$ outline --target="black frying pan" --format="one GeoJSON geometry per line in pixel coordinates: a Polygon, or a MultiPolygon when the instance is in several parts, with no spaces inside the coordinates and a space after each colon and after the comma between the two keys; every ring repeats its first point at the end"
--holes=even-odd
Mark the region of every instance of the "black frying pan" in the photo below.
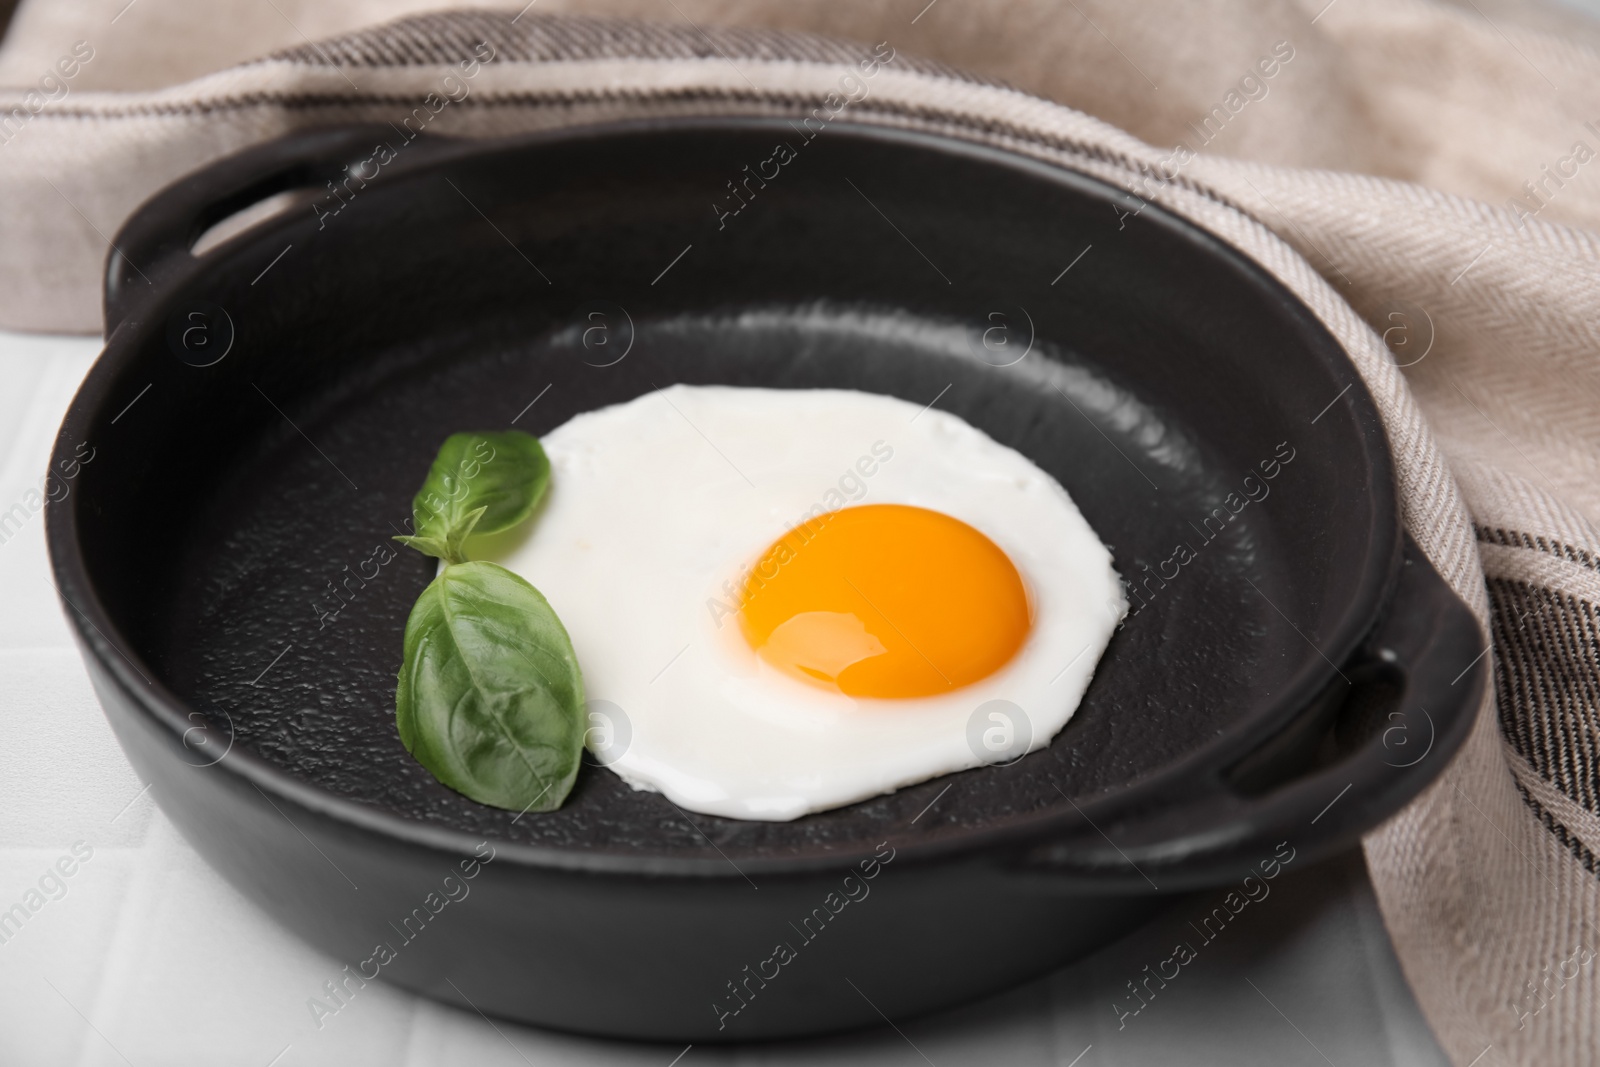
{"type": "Polygon", "coordinates": [[[1315,862],[1395,812],[1439,771],[1463,740],[1486,683],[1475,621],[1400,530],[1384,431],[1354,368],[1313,314],[1256,266],[1197,228],[1078,174],[947,139],[837,124],[809,143],[782,121],[694,120],[580,130],[491,142],[399,141],[393,128],[299,134],[213,165],[152,198],[118,235],[106,282],[107,347],[65,418],[54,463],[76,473],[48,509],[52,564],[112,727],[165,810],[214,865],[278,919],[358,972],[507,1017],[594,1033],[697,1041],[819,1033],[944,1006],[1037,974],[1119,935],[1169,894],[1315,862]],[[474,804],[440,785],[401,748],[392,720],[404,618],[434,565],[414,552],[375,565],[442,437],[463,428],[550,430],[575,414],[674,382],[862,388],[953,411],[1057,476],[1107,543],[1139,609],[1115,636],[1077,715],[1045,751],[777,825],[692,815],[590,766],[560,812],[523,817],[474,804]],[[211,224],[273,193],[294,190],[296,205],[196,258],[189,247],[211,224]],[[342,180],[383,142],[396,152],[368,182],[342,180]],[[797,155],[762,185],[745,168],[766,173],[779,140],[797,155]]]}

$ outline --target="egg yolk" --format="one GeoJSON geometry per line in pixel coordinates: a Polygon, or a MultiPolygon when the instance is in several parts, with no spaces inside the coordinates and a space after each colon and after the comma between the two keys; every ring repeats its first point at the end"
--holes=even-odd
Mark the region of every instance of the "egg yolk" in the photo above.
{"type": "Polygon", "coordinates": [[[1029,605],[1020,574],[1002,550],[978,530],[943,513],[907,505],[863,505],[825,513],[788,531],[768,548],[742,585],[739,617],[744,637],[762,659],[790,675],[858,697],[913,698],[948,692],[986,677],[1008,662],[1023,644],[1030,627],[1029,605]]]}

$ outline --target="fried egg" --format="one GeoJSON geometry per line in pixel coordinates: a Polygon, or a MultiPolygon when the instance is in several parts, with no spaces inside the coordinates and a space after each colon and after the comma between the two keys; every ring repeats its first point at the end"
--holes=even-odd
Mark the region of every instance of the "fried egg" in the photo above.
{"type": "Polygon", "coordinates": [[[1072,716],[1127,605],[1111,556],[1060,484],[1024,457],[951,414],[886,396],[850,391],[676,386],[578,416],[541,438],[552,465],[551,488],[528,532],[485,553],[540,588],[571,635],[590,699],[590,751],[635,788],[659,791],[683,809],[733,818],[780,821],[862,800],[950,772],[1015,759],[1048,744],[1072,716]]]}

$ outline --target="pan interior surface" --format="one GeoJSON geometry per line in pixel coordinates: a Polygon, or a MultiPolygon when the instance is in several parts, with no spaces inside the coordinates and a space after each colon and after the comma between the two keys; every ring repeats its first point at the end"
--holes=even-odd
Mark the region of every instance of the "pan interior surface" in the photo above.
{"type": "Polygon", "coordinates": [[[104,458],[83,469],[77,506],[86,563],[129,651],[237,745],[301,781],[354,804],[470,835],[563,849],[664,856],[786,857],[977,833],[1038,817],[1162,772],[1234,730],[1286,713],[1283,701],[1311,690],[1373,620],[1375,578],[1395,541],[1387,457],[1374,411],[1334,343],[1301,307],[1233,254],[1149,207],[1135,215],[1088,179],[912,137],[833,129],[729,217],[726,184],[770,151],[780,128],[747,123],[620,131],[450,152],[365,188],[333,219],[292,216],[218,247],[184,288],[124,326],[144,339],[121,384],[155,386],[129,418],[101,426],[104,458]],[[679,383],[875,391],[952,412],[1029,458],[1063,484],[1113,554],[1135,610],[1112,640],[1077,714],[1050,746],[1010,766],[973,770],[784,824],[692,816],[589,765],[562,809],[532,818],[477,805],[439,784],[403,750],[394,727],[393,698],[406,616],[435,564],[391,541],[442,438],[462,429],[550,430],[577,414],[679,383]],[[175,356],[169,326],[197,307],[225,308],[235,333],[227,358],[200,368],[175,356]],[[293,251],[263,277],[261,267],[288,243],[293,251]]]}

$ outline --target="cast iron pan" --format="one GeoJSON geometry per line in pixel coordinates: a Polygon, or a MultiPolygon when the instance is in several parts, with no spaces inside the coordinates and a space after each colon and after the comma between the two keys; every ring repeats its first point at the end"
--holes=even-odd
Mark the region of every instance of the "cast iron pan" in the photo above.
{"type": "Polygon", "coordinates": [[[1128,930],[1168,894],[1305,864],[1346,845],[1415,796],[1461,744],[1484,689],[1483,641],[1469,613],[1400,531],[1387,445],[1370,397],[1332,337],[1288,292],[1218,239],[1081,175],[950,139],[838,124],[808,143],[781,121],[680,120],[471,142],[399,139],[392,127],[299,134],[213,165],[152,198],[118,235],[106,282],[107,347],[64,420],[54,461],[66,488],[48,508],[53,568],[112,727],[169,815],[218,869],[287,926],[348,964],[343,991],[376,976],[487,1013],[599,1034],[698,1041],[799,1035],[859,1026],[951,1004],[1038,974],[1128,930]],[[560,812],[524,817],[477,805],[441,786],[404,752],[392,719],[405,616],[434,564],[407,550],[377,564],[439,442],[452,431],[513,425],[541,434],[582,412],[676,382],[866,389],[953,411],[1054,474],[1109,544],[1140,608],[1115,636],[1078,714],[1045,751],[785,824],[689,815],[590,766],[560,812]],[[190,246],[212,224],[275,193],[295,205],[197,257],[190,246]],[[776,143],[795,153],[774,174],[776,143]]]}

